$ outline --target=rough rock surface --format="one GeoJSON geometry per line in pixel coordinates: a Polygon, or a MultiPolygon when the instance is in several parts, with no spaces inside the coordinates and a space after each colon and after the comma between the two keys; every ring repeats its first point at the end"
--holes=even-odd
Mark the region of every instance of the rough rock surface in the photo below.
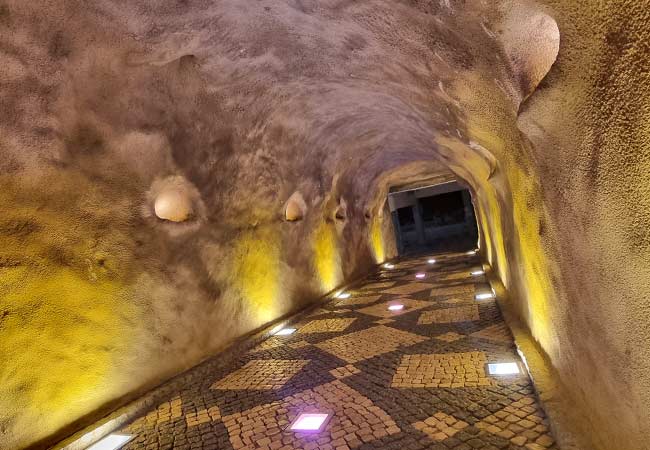
{"type": "Polygon", "coordinates": [[[19,448],[62,435],[101,412],[200,361],[240,335],[301,306],[395,253],[390,222],[383,203],[389,185],[459,176],[472,190],[481,228],[482,252],[510,293],[509,307],[524,320],[570,394],[566,401],[578,414],[575,429],[589,448],[629,450],[648,448],[643,436],[650,434],[650,345],[648,305],[650,202],[650,96],[648,0],[593,3],[589,1],[377,0],[363,2],[347,0],[146,0],[1,0],[0,5],[0,201],[0,448],[19,448]],[[179,222],[159,219],[154,211],[157,195],[175,186],[184,192],[179,222]],[[302,221],[286,222],[284,205],[299,190],[307,207],[302,221]]]}

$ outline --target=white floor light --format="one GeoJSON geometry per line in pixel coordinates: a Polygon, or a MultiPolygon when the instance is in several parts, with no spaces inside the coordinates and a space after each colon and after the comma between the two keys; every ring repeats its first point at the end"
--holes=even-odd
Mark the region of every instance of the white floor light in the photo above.
{"type": "Polygon", "coordinates": [[[86,449],[89,450],[116,450],[120,448],[133,439],[134,436],[130,435],[122,434],[110,434],[91,446],[86,449]]]}

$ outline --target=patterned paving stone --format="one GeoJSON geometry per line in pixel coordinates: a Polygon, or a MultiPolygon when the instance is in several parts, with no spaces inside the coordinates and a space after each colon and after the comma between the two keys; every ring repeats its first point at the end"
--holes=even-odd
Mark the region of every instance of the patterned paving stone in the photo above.
{"type": "Polygon", "coordinates": [[[223,421],[228,431],[232,445],[235,450],[244,449],[317,449],[356,448],[365,443],[400,432],[400,429],[388,414],[363,395],[339,381],[335,381],[285,397],[283,400],[261,405],[245,411],[224,417],[223,421]],[[291,431],[288,427],[300,413],[333,413],[332,418],[323,431],[317,434],[291,431]]]}
{"type": "Polygon", "coordinates": [[[354,375],[362,372],[352,364],[348,364],[348,365],[331,370],[330,372],[335,378],[339,379],[354,375]]]}
{"type": "Polygon", "coordinates": [[[543,412],[533,397],[527,396],[512,403],[504,408],[485,418],[474,426],[488,433],[494,434],[509,439],[514,444],[521,447],[534,444],[547,448],[553,446],[554,440],[550,434],[547,421],[543,412]]]}
{"type": "Polygon", "coordinates": [[[212,385],[211,389],[228,390],[236,390],[249,389],[254,390],[279,389],[305,366],[309,363],[309,360],[255,360],[251,361],[242,368],[230,374],[212,385]]]}
{"type": "Polygon", "coordinates": [[[474,299],[473,298],[469,299],[468,298],[464,299],[456,298],[451,298],[449,299],[444,300],[440,303],[443,303],[447,305],[457,305],[468,304],[472,304],[474,303],[474,299]]]}
{"type": "Polygon", "coordinates": [[[367,290],[384,289],[389,288],[395,285],[395,282],[381,282],[377,283],[373,283],[369,284],[363,286],[363,290],[367,290]]]}
{"type": "Polygon", "coordinates": [[[437,441],[441,441],[454,436],[460,431],[469,426],[469,424],[463,421],[441,412],[439,412],[422,421],[411,424],[414,428],[421,431],[426,434],[432,439],[437,441]]]}
{"type": "Polygon", "coordinates": [[[371,295],[369,296],[352,297],[344,300],[342,300],[336,304],[343,306],[363,305],[375,302],[381,298],[381,295],[371,295]]]}
{"type": "Polygon", "coordinates": [[[455,332],[449,332],[435,337],[435,339],[441,340],[447,342],[454,342],[465,337],[465,335],[459,334],[455,332]]]}
{"type": "Polygon", "coordinates": [[[288,346],[294,349],[297,349],[309,346],[312,344],[307,341],[303,340],[298,341],[294,342],[288,344],[288,346]]]}
{"type": "Polygon", "coordinates": [[[169,384],[168,399],[121,429],[135,436],[123,450],[374,450],[481,450],[558,450],[530,380],[525,374],[512,377],[490,377],[485,374],[485,362],[518,361],[511,337],[495,301],[476,303],[473,293],[486,285],[476,277],[453,279],[480,265],[478,255],[435,255],[436,265],[425,264],[430,255],[402,261],[403,270],[379,270],[357,286],[349,299],[334,299],[290,325],[300,331],[285,337],[273,337],[224,363],[220,354],[169,384]],[[299,413],[317,410],[334,413],[323,431],[309,435],[290,432],[287,428],[299,413]],[[403,314],[387,314],[387,303],[413,301],[403,314]],[[423,283],[413,277],[419,270],[428,273],[423,283]]]}
{"type": "Polygon", "coordinates": [[[425,283],[408,283],[389,289],[388,289],[383,292],[390,294],[404,295],[408,295],[423,291],[429,289],[433,288],[433,285],[425,283]]]}
{"type": "Polygon", "coordinates": [[[475,293],[475,289],[473,285],[468,285],[464,284],[462,285],[443,287],[438,287],[431,290],[430,297],[449,296],[472,295],[475,293]]]}
{"type": "Polygon", "coordinates": [[[428,302],[427,302],[405,298],[399,298],[397,299],[385,302],[359,309],[355,312],[382,318],[390,318],[424,308],[432,305],[428,302]],[[389,306],[399,304],[404,305],[403,309],[394,311],[389,309],[389,306]]]}
{"type": "Polygon", "coordinates": [[[191,427],[217,420],[221,419],[221,414],[218,406],[214,406],[208,409],[201,409],[195,413],[191,412],[186,415],[186,419],[187,427],[191,427]]]}
{"type": "Polygon", "coordinates": [[[339,318],[335,319],[326,319],[314,320],[299,329],[298,332],[304,334],[315,333],[338,332],[344,331],[346,329],[357,319],[354,318],[339,318]]]}
{"type": "Polygon", "coordinates": [[[510,343],[514,341],[511,333],[505,323],[501,323],[490,326],[479,331],[471,334],[471,336],[490,340],[498,342],[510,343]]]}
{"type": "Polygon", "coordinates": [[[426,311],[421,314],[418,320],[418,324],[440,324],[458,322],[463,322],[480,320],[478,305],[473,305],[471,306],[464,306],[426,311]]]}
{"type": "Polygon", "coordinates": [[[373,323],[384,325],[386,325],[392,323],[396,322],[395,321],[394,319],[380,319],[382,320],[377,320],[373,323]]]}
{"type": "Polygon", "coordinates": [[[255,353],[269,350],[284,345],[283,339],[275,337],[271,337],[260,344],[251,350],[250,353],[255,353]]]}
{"type": "Polygon", "coordinates": [[[469,279],[473,276],[471,276],[469,271],[461,271],[463,272],[452,273],[444,275],[440,278],[447,281],[462,280],[469,279]]]}
{"type": "Polygon", "coordinates": [[[405,355],[395,373],[390,387],[403,388],[434,388],[441,387],[452,388],[486,386],[492,385],[485,372],[485,366],[487,358],[484,352],[467,352],[466,353],[424,354],[405,355]]]}
{"type": "Polygon", "coordinates": [[[140,428],[154,428],[182,417],[182,402],[181,398],[177,396],[172,399],[168,402],[164,402],[155,409],[144,416],[138,419],[131,424],[129,430],[136,430],[140,428]]]}
{"type": "Polygon", "coordinates": [[[381,325],[364,330],[333,338],[315,345],[325,351],[349,363],[353,363],[389,352],[395,351],[402,346],[412,345],[426,340],[428,338],[381,325]]]}

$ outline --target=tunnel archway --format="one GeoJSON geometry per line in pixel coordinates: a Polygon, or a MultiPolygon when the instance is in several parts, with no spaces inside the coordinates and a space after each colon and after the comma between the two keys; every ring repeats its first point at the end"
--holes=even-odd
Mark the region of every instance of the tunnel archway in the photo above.
{"type": "Polygon", "coordinates": [[[3,100],[0,140],[0,278],[0,447],[46,446],[220,350],[238,338],[305,307],[398,256],[388,197],[394,188],[459,180],[470,192],[478,226],[480,255],[503,308],[512,313],[550,373],[558,374],[569,395],[557,395],[588,414],[573,421],[590,448],[641,449],[648,417],[648,389],[640,383],[650,374],[646,346],[628,346],[638,338],[646,342],[644,293],[647,264],[639,249],[647,248],[647,169],[647,71],[638,69],[649,40],[643,1],[625,2],[625,6],[552,1],[284,1],[244,4],[238,0],[120,3],[109,0],[6,1],[0,7],[0,89],[3,100]],[[608,412],[620,418],[618,428],[611,425],[608,412]],[[604,369],[598,362],[610,359],[617,363],[604,369]],[[623,190],[619,179],[633,179],[623,190]]]}

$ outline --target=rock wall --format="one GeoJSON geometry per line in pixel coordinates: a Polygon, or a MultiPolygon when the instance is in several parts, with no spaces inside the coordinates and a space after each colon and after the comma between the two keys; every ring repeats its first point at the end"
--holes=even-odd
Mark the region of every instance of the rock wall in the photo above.
{"type": "Polygon", "coordinates": [[[242,334],[297,309],[395,253],[385,198],[389,187],[429,179],[461,179],[471,187],[482,231],[482,250],[510,294],[508,306],[524,320],[571,395],[568,405],[584,414],[575,429],[595,449],[639,450],[648,416],[647,294],[647,203],[648,72],[642,63],[648,52],[647,1],[625,2],[625,8],[574,1],[557,2],[429,0],[388,1],[294,0],[252,2],[193,0],[130,2],[90,0],[0,1],[0,206],[0,448],[20,448],[58,438],[81,422],[199,362],[242,334]]]}
{"type": "MultiPolygon", "coordinates": [[[[521,108],[518,125],[531,142],[535,172],[541,181],[540,198],[548,212],[538,231],[543,242],[552,242],[540,256],[553,275],[544,289],[549,319],[548,342],[556,341],[544,346],[569,395],[565,402],[573,407],[577,434],[585,437],[587,449],[650,449],[650,410],[647,406],[650,399],[650,301],[648,295],[650,284],[649,236],[650,154],[650,30],[647,25],[650,1],[606,2],[597,6],[590,2],[544,1],[550,14],[557,19],[563,35],[558,61],[538,92],[521,108]]],[[[543,296],[531,290],[531,300],[520,308],[534,332],[536,319],[533,298],[543,296]]],[[[541,342],[543,332],[532,333],[541,342]]]]}

